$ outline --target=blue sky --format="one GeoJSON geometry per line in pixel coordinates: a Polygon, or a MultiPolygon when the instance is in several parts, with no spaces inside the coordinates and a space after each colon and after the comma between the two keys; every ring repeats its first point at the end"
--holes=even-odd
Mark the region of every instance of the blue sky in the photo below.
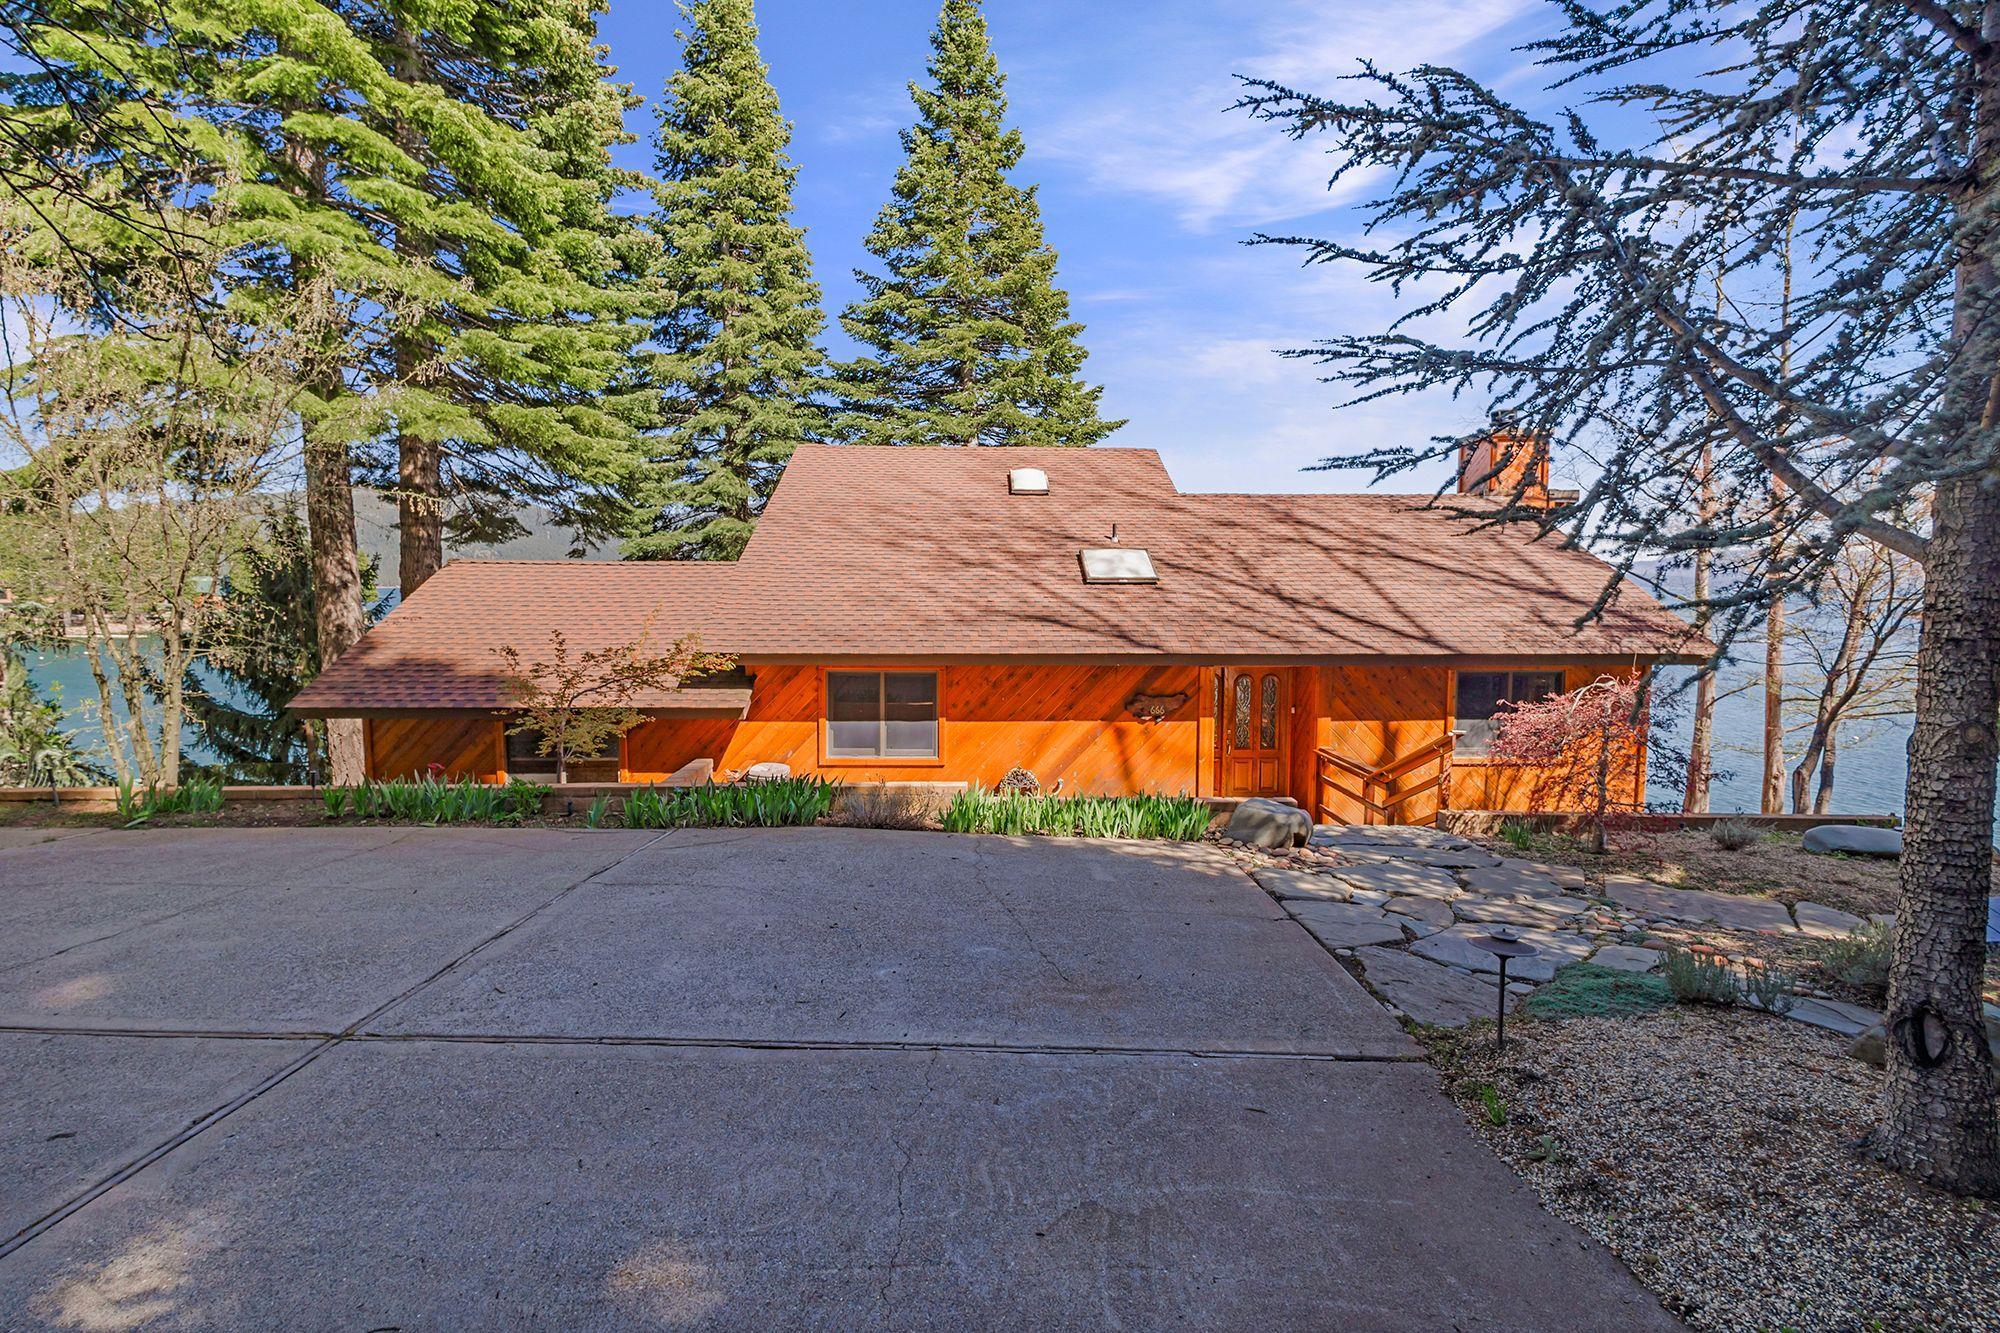
{"type": "MultiPolygon", "coordinates": [[[[1553,23],[1553,11],[1536,0],[1404,0],[1396,4],[1142,0],[987,0],[988,21],[1027,153],[1017,179],[1038,185],[1046,226],[1091,355],[1084,373],[1105,386],[1104,411],[1130,422],[1105,443],[1159,448],[1184,490],[1360,490],[1367,474],[1301,470],[1335,450],[1459,433],[1480,423],[1478,404],[1440,399],[1391,401],[1335,412],[1341,391],[1318,381],[1310,363],[1283,361],[1271,351],[1339,332],[1380,329],[1394,309],[1388,295],[1346,270],[1301,271],[1296,252],[1240,244],[1255,231],[1350,231],[1354,190],[1328,195],[1324,152],[1229,111],[1242,73],[1326,91],[1363,56],[1397,69],[1428,61],[1460,65],[1521,96],[1539,81],[1515,47],[1553,23]]],[[[860,246],[901,158],[896,132],[914,116],[905,85],[922,74],[936,0],[758,0],[763,51],[794,133],[798,214],[808,233],[831,319],[856,291],[851,271],[869,258],[860,246]]],[[[678,60],[675,11],[660,1],[615,0],[600,29],[621,77],[651,101],[678,60]]],[[[1396,490],[1434,486],[1437,475],[1404,474],[1396,490]]],[[[651,105],[634,111],[629,128],[650,134],[651,105]]],[[[651,165],[644,141],[627,150],[633,165],[651,165]]],[[[836,326],[828,334],[837,355],[850,350],[836,326]]]]}

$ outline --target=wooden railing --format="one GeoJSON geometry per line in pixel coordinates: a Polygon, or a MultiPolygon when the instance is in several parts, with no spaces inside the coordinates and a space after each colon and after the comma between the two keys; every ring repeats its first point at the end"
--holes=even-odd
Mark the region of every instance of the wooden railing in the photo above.
{"type": "Polygon", "coordinates": [[[1315,793],[1315,822],[1351,823],[1328,805],[1327,794],[1334,793],[1360,804],[1363,824],[1397,823],[1396,813],[1412,799],[1436,790],[1439,811],[1448,809],[1452,749],[1463,732],[1451,731],[1434,741],[1375,768],[1321,746],[1315,751],[1317,762],[1315,793]],[[1413,786],[1391,789],[1395,782],[1432,763],[1438,770],[1413,786]],[[1341,777],[1358,786],[1343,784],[1341,777]]]}

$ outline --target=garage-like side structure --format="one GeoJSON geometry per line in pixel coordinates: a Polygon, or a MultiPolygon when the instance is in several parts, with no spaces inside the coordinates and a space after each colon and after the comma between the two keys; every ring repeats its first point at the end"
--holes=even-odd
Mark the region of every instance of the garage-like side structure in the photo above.
{"type": "MultiPolygon", "coordinates": [[[[535,658],[559,628],[574,652],[629,643],[643,632],[657,648],[689,632],[740,666],[638,702],[647,717],[612,753],[571,767],[573,779],[647,783],[708,759],[722,781],[765,762],[845,780],[995,783],[1017,766],[1067,793],[1290,796],[1324,820],[1428,823],[1440,809],[1526,809],[1538,803],[1536,774],[1488,762],[1484,751],[1501,705],[1706,655],[1706,645],[1677,616],[1629,585],[1589,617],[1612,572],[1590,554],[1451,513],[1497,503],[1479,493],[1546,464],[1489,439],[1468,452],[1464,492],[1442,508],[1426,496],[1181,494],[1151,449],[935,449],[805,445],[795,453],[740,560],[732,562],[451,562],[295,699],[302,715],[366,719],[368,775],[378,779],[430,771],[491,781],[547,774],[528,736],[510,736],[501,646],[535,658]]],[[[1643,799],[1644,753],[1620,756],[1621,798],[1643,799]]]]}

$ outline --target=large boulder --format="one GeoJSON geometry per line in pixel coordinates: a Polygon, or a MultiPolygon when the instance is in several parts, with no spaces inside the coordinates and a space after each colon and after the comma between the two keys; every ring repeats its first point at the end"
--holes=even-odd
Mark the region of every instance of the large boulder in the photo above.
{"type": "Polygon", "coordinates": [[[1819,825],[1806,831],[1802,838],[1805,851],[1825,854],[1838,853],[1853,855],[1894,858],[1901,857],[1902,835],[1897,829],[1854,825],[1819,825]]]}
{"type": "Polygon", "coordinates": [[[1256,797],[1243,800],[1231,814],[1224,835],[1233,840],[1264,848],[1281,849],[1304,843],[1311,834],[1313,827],[1310,818],[1298,806],[1267,798],[1256,797]]]}

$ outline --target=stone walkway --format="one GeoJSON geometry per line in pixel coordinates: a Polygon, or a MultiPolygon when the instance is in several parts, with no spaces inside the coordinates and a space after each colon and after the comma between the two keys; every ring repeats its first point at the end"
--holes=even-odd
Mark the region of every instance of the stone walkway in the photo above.
{"type": "MultiPolygon", "coordinates": [[[[1656,931],[1711,927],[1722,931],[1836,938],[1865,924],[1860,917],[1811,901],[1790,908],[1770,898],[1671,887],[1621,873],[1594,880],[1580,869],[1506,856],[1440,829],[1398,826],[1360,827],[1322,825],[1305,849],[1251,871],[1253,878],[1326,947],[1356,965],[1365,984],[1391,1012],[1426,1024],[1455,1027],[1495,1016],[1499,960],[1472,942],[1504,925],[1539,952],[1508,965],[1508,989],[1517,1002],[1567,963],[1586,961],[1623,971],[1652,972],[1663,958],[1656,931]]],[[[1873,1010],[1827,998],[1801,996],[1786,1016],[1852,1037],[1881,1021],[1873,1010]]]]}

